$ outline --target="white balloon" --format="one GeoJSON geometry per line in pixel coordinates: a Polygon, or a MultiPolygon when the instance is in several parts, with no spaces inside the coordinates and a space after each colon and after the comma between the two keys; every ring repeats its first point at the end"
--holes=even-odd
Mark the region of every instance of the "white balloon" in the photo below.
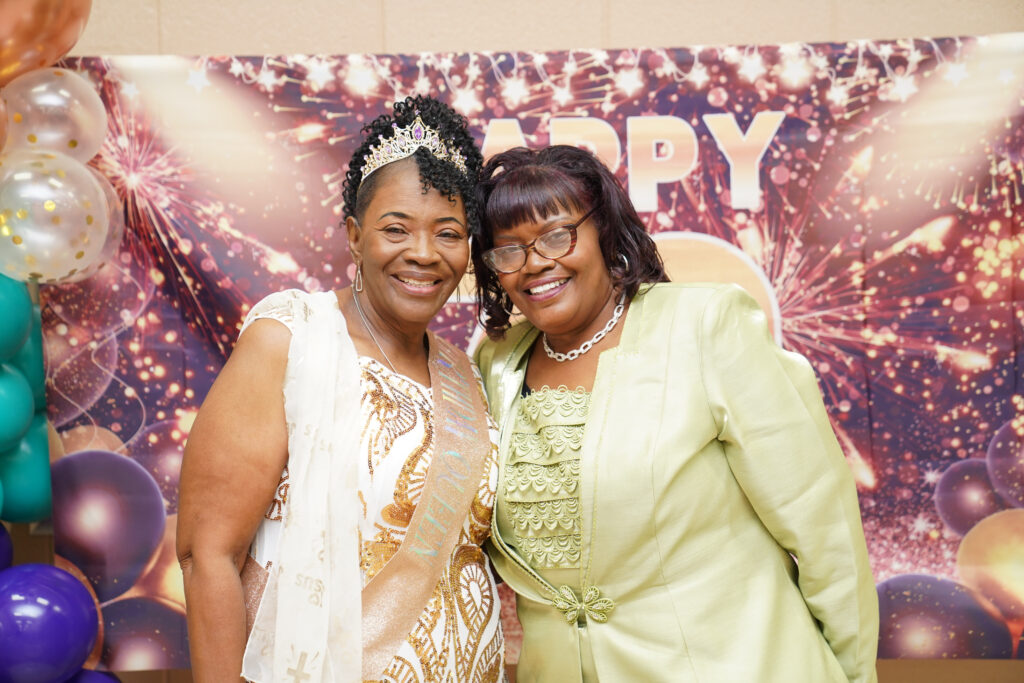
{"type": "Polygon", "coordinates": [[[98,256],[91,264],[72,275],[61,279],[62,283],[78,282],[94,275],[117,256],[126,228],[122,201],[110,181],[99,171],[92,167],[87,167],[100,185],[107,201],[108,213],[108,225],[107,236],[98,256]]]}
{"type": "Polygon", "coordinates": [[[89,169],[77,160],[59,153],[16,150],[0,156],[0,273],[21,281],[34,280],[45,283],[61,282],[91,265],[99,257],[108,238],[109,210],[103,188],[89,169]]]}
{"type": "Polygon", "coordinates": [[[8,137],[4,151],[9,152],[19,149],[65,153],[84,163],[96,155],[102,145],[107,129],[107,116],[103,102],[93,85],[85,78],[70,70],[61,68],[45,68],[28,72],[14,79],[3,89],[2,94],[7,106],[8,137]]]}

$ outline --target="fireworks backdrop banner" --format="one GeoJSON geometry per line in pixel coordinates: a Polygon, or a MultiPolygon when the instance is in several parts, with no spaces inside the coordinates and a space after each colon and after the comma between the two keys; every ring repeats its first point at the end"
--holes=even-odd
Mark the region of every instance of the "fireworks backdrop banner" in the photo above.
{"type": "MultiPolygon", "coordinates": [[[[248,307],[270,292],[294,287],[315,291],[348,286],[354,274],[340,222],[343,168],[366,123],[400,97],[433,93],[466,115],[487,154],[515,145],[577,144],[590,148],[617,171],[661,248],[673,279],[739,281],[763,304],[781,344],[810,359],[859,489],[863,518],[882,608],[881,657],[1015,658],[1024,618],[1024,471],[1024,397],[1020,394],[1024,188],[1024,34],[978,38],[607,51],[346,56],[81,58],[64,62],[95,82],[109,111],[109,131],[95,164],[124,199],[128,230],[119,254],[88,281],[43,289],[57,560],[87,581],[102,612],[102,636],[94,657],[111,670],[187,667],[182,589],[173,540],[181,452],[195,413],[228,353],[248,307]]],[[[435,329],[461,346],[471,342],[475,316],[468,288],[444,308],[435,329]]]]}

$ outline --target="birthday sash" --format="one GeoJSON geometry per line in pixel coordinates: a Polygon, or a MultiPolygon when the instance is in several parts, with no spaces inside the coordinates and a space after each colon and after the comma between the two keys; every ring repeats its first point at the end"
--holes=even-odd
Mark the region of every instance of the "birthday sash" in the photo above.
{"type": "Polygon", "coordinates": [[[434,405],[435,434],[434,453],[419,500],[403,541],[395,554],[362,590],[362,670],[364,680],[379,680],[421,615],[448,563],[481,480],[491,447],[486,416],[487,410],[467,356],[451,344],[431,334],[428,364],[434,405]]]}

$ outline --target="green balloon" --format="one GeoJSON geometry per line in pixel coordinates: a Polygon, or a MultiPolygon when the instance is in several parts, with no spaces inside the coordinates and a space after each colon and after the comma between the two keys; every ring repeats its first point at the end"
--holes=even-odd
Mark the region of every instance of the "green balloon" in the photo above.
{"type": "Polygon", "coordinates": [[[0,364],[0,451],[8,450],[15,447],[29,428],[34,410],[34,403],[31,386],[22,374],[13,366],[6,364],[0,364]]]}
{"type": "Polygon", "coordinates": [[[43,413],[37,413],[34,417],[28,432],[15,449],[0,453],[0,486],[4,492],[0,514],[0,519],[10,522],[23,523],[44,520],[51,516],[52,509],[49,456],[46,419],[43,413]]]}
{"type": "Polygon", "coordinates": [[[32,326],[32,313],[33,307],[25,284],[0,274],[0,311],[4,312],[0,320],[0,361],[6,361],[15,355],[23,345],[28,337],[32,326]]]}
{"type": "Polygon", "coordinates": [[[44,363],[43,340],[41,326],[41,313],[39,307],[33,307],[31,330],[28,339],[8,363],[18,369],[28,382],[32,391],[35,410],[44,410],[46,406],[45,386],[46,377],[44,363]]]}

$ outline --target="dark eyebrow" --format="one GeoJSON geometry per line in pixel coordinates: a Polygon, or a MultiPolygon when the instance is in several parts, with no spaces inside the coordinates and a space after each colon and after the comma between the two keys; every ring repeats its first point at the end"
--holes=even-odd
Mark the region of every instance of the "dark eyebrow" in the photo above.
{"type": "Polygon", "coordinates": [[[462,221],[453,216],[446,216],[438,218],[434,221],[435,225],[445,223],[453,222],[464,228],[466,227],[462,221]]]}
{"type": "MultiPolygon", "coordinates": [[[[377,222],[389,216],[405,220],[412,220],[412,216],[403,212],[397,211],[389,211],[378,217],[377,222]]],[[[434,224],[439,224],[453,222],[464,228],[465,228],[465,224],[454,216],[445,216],[435,219],[434,224]]]]}
{"type": "MultiPolygon", "coordinates": [[[[545,221],[541,226],[541,230],[545,230],[558,223],[571,223],[572,219],[572,216],[564,216],[560,214],[545,221]]],[[[509,239],[509,232],[511,232],[511,228],[497,231],[492,235],[492,240],[509,239]]]]}

